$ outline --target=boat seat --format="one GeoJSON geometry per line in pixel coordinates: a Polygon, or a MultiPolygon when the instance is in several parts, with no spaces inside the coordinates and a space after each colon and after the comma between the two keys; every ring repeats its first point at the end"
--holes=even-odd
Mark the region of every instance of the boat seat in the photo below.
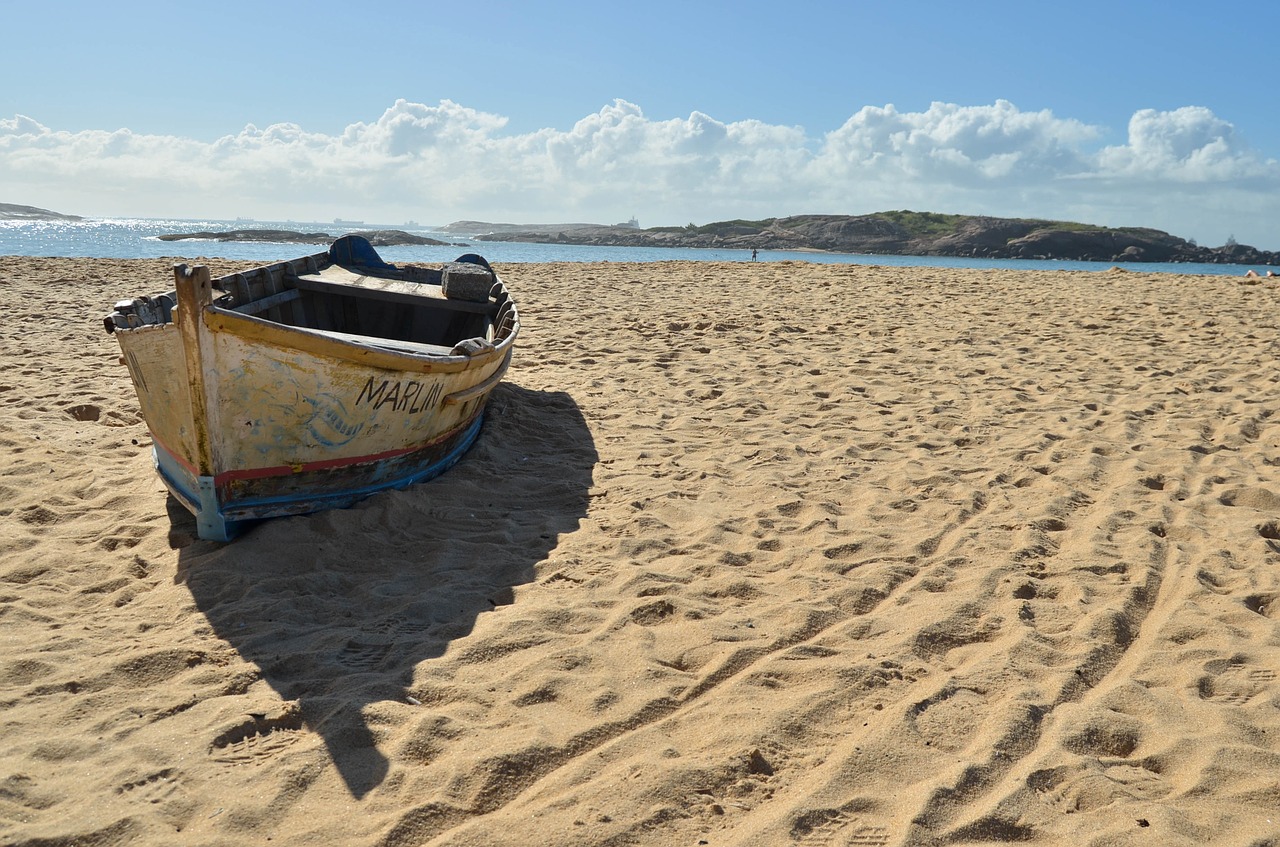
{"type": "Polygon", "coordinates": [[[386,279],[360,274],[338,267],[331,267],[318,274],[302,274],[286,281],[296,288],[323,293],[350,296],[358,296],[409,305],[428,305],[444,309],[490,315],[494,314],[498,307],[496,303],[450,299],[444,296],[439,285],[386,279]]]}
{"type": "Polygon", "coordinates": [[[301,297],[301,292],[296,289],[287,289],[287,290],[236,306],[232,307],[234,311],[244,314],[255,315],[279,305],[297,300],[301,297]]]}

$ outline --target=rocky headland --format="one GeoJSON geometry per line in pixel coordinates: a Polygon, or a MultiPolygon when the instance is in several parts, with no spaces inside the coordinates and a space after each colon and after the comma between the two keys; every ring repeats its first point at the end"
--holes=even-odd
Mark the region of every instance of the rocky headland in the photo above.
{"type": "MultiPolygon", "coordinates": [[[[330,244],[337,237],[324,232],[304,233],[285,230],[259,229],[246,229],[218,232],[202,231],[198,232],[165,234],[157,237],[162,241],[207,240],[226,242],[260,242],[316,244],[330,244]]],[[[374,230],[350,233],[363,236],[375,247],[392,246],[469,246],[464,243],[453,243],[416,235],[400,230],[374,230]]]]}
{"type": "Polygon", "coordinates": [[[83,220],[81,216],[63,214],[36,207],[14,204],[0,203],[0,220],[40,220],[63,221],[76,221],[83,220]]]}
{"type": "Polygon", "coordinates": [[[1057,221],[896,211],[862,215],[801,215],[756,221],[732,220],[697,226],[648,228],[578,224],[520,226],[469,221],[452,224],[445,230],[472,232],[481,241],[514,241],[582,245],[676,247],[758,250],[819,251],[867,254],[1075,260],[1115,262],[1169,262],[1280,265],[1280,254],[1234,243],[1210,249],[1154,228],[1108,227],[1057,221]]]}

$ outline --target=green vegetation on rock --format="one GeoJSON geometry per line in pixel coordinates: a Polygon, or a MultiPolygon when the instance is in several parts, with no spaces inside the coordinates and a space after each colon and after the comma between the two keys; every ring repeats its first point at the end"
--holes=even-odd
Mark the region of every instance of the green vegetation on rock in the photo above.
{"type": "Polygon", "coordinates": [[[872,216],[885,219],[901,227],[914,237],[937,237],[954,233],[961,222],[967,220],[970,216],[927,212],[915,212],[908,210],[898,210],[878,213],[872,216]]]}

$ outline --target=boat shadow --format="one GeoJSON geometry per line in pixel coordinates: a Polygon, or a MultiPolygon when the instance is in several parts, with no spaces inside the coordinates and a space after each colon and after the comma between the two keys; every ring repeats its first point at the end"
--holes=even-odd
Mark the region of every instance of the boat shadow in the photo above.
{"type": "MultiPolygon", "coordinates": [[[[586,513],[597,453],[587,425],[574,399],[566,393],[536,391],[504,383],[491,396],[481,437],[459,464],[437,479],[400,491],[383,492],[348,509],[266,521],[229,545],[195,540],[180,551],[176,581],[184,583],[217,636],[232,646],[282,699],[298,704],[293,716],[257,716],[237,737],[289,729],[317,732],[351,794],[360,798],[381,783],[390,768],[366,719],[367,706],[388,701],[413,703],[414,675],[430,672],[419,666],[441,656],[451,644],[471,634],[478,616],[515,601],[515,588],[534,580],[536,566],[548,558],[561,535],[575,530],[586,513]]],[[[194,536],[195,519],[171,501],[172,534],[194,536]]]]}

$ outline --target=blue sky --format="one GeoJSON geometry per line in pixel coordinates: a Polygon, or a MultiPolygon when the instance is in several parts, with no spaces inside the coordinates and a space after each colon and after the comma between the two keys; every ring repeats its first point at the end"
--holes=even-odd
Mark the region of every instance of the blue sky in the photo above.
{"type": "Polygon", "coordinates": [[[338,216],[376,222],[478,220],[615,222],[636,215],[644,226],[807,213],[856,214],[898,208],[1152,226],[1213,246],[1229,238],[1280,250],[1280,113],[1275,109],[1280,63],[1271,41],[1280,24],[1280,4],[1162,2],[752,2],[396,2],[30,3],[0,2],[9,35],[0,58],[0,200],[92,216],[252,217],[324,221],[338,216]]]}

